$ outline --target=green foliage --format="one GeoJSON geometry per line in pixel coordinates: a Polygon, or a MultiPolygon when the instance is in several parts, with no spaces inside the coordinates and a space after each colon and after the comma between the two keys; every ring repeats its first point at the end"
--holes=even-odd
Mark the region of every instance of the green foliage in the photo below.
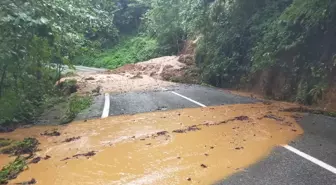
{"type": "Polygon", "coordinates": [[[76,76],[76,73],[72,71],[70,71],[66,72],[66,73],[61,76],[63,77],[71,77],[76,76]]]}
{"type": "Polygon", "coordinates": [[[1,138],[0,139],[0,148],[3,147],[10,145],[13,141],[9,139],[1,138]]]}
{"type": "Polygon", "coordinates": [[[202,32],[203,37],[198,46],[196,60],[202,71],[202,76],[205,81],[217,86],[232,87],[253,87],[261,85],[267,96],[298,101],[304,103],[313,103],[322,97],[329,83],[328,79],[332,79],[334,75],[332,71],[335,69],[334,58],[336,52],[334,40],[335,39],[336,2],[331,0],[276,0],[226,1],[216,0],[208,7],[204,24],[205,28],[202,32]],[[268,70],[268,75],[261,75],[268,70]]]}
{"type": "Polygon", "coordinates": [[[150,8],[148,12],[144,15],[144,22],[142,28],[147,35],[153,36],[157,38],[160,49],[160,53],[168,55],[175,54],[179,53],[183,47],[184,42],[187,38],[188,34],[193,35],[197,34],[197,32],[201,31],[198,26],[204,21],[203,17],[204,17],[204,0],[188,0],[184,1],[174,0],[152,0],[150,4],[150,8]]]}
{"type": "Polygon", "coordinates": [[[15,160],[3,168],[1,169],[0,174],[0,184],[7,184],[9,179],[10,180],[16,178],[19,173],[23,171],[26,166],[27,166],[26,161],[24,157],[17,157],[15,160]]]}
{"type": "Polygon", "coordinates": [[[37,139],[33,138],[26,138],[22,141],[17,141],[12,143],[11,145],[0,150],[0,153],[7,154],[17,155],[28,154],[32,154],[37,150],[37,146],[39,143],[37,139]]]}
{"type": "Polygon", "coordinates": [[[75,119],[76,115],[81,112],[81,111],[86,109],[89,108],[92,103],[92,97],[90,96],[86,96],[72,95],[74,96],[70,96],[68,102],[68,107],[66,113],[62,119],[62,124],[66,124],[70,122],[74,119],[75,119]]]}
{"type": "Polygon", "coordinates": [[[71,95],[71,94],[76,92],[77,90],[77,80],[73,79],[66,79],[65,81],[61,82],[58,86],[60,90],[63,94],[64,95],[71,95]]]}
{"type": "Polygon", "coordinates": [[[41,113],[41,107],[50,96],[55,96],[54,84],[60,77],[61,65],[71,65],[71,61],[73,57],[95,50],[106,43],[115,42],[119,38],[118,28],[113,24],[114,20],[114,12],[118,8],[114,1],[102,0],[98,1],[84,0],[67,1],[63,0],[4,0],[0,2],[0,77],[0,126],[21,122],[33,122],[36,117],[41,113]]]}
{"type": "Polygon", "coordinates": [[[148,37],[139,36],[137,37],[133,37],[127,38],[122,41],[116,46],[109,50],[107,50],[101,53],[91,57],[81,57],[76,59],[77,63],[83,65],[113,69],[122,66],[126,64],[149,60],[149,59],[154,58],[158,56],[158,46],[156,40],[148,37]]]}

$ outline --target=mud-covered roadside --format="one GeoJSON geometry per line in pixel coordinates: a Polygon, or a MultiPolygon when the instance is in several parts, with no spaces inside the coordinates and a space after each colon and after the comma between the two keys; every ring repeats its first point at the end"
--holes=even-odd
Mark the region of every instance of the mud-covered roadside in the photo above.
{"type": "Polygon", "coordinates": [[[152,59],[151,60],[134,64],[129,64],[114,70],[107,71],[87,72],[77,72],[77,75],[63,78],[60,82],[71,79],[77,81],[77,87],[78,85],[77,93],[82,94],[89,94],[91,93],[96,94],[109,92],[110,93],[120,93],[132,91],[144,91],[161,90],[162,88],[177,85],[173,82],[182,82],[197,83],[198,79],[195,75],[194,67],[194,63],[188,63],[189,59],[183,55],[181,56],[169,56],[152,59]]]}
{"type": "MultiPolygon", "coordinates": [[[[77,184],[93,183],[114,184],[136,184],[142,182],[150,184],[184,184],[188,182],[192,184],[210,184],[231,174],[241,170],[267,156],[273,147],[288,143],[304,132],[296,123],[296,119],[300,114],[283,112],[279,109],[294,107],[293,105],[282,103],[266,105],[262,103],[257,104],[241,105],[188,109],[113,117],[105,119],[92,120],[78,122],[65,126],[42,126],[23,129],[18,129],[11,133],[0,134],[0,137],[18,140],[28,137],[35,137],[40,143],[35,156],[37,163],[29,163],[27,168],[15,179],[10,183],[26,182],[34,179],[39,184],[70,184],[75,174],[77,184]],[[44,161],[45,156],[51,157],[44,161]]],[[[5,155],[0,155],[1,161],[8,159],[5,155]]]]}

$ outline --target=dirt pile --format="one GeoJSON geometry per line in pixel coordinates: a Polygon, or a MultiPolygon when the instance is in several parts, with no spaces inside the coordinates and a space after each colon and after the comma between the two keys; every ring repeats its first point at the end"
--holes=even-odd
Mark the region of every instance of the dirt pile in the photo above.
{"type": "Polygon", "coordinates": [[[193,41],[186,41],[183,49],[179,54],[179,56],[165,56],[134,64],[129,64],[113,70],[108,71],[94,70],[94,67],[89,70],[81,72],[77,71],[75,76],[69,76],[61,79],[57,84],[65,84],[62,82],[71,81],[76,81],[76,91],[80,94],[99,94],[105,92],[112,92],[119,93],[131,91],[160,90],[164,87],[176,85],[174,82],[187,83],[199,83],[199,70],[196,66],[195,61],[195,51],[197,40],[193,41]]]}
{"type": "MultiPolygon", "coordinates": [[[[176,84],[160,80],[145,75],[141,75],[126,73],[114,74],[110,72],[106,73],[99,72],[92,74],[80,73],[75,77],[70,77],[68,78],[76,79],[78,88],[76,93],[83,94],[89,94],[98,95],[105,92],[120,93],[132,91],[156,90],[161,90],[162,87],[172,86],[176,84]],[[89,78],[91,80],[86,80],[89,78]]],[[[64,80],[66,79],[61,79],[64,80]]]]}
{"type": "Polygon", "coordinates": [[[148,76],[158,80],[163,80],[168,81],[188,83],[196,83],[199,81],[198,74],[198,70],[196,67],[194,60],[194,56],[191,54],[182,54],[179,56],[168,56],[152,59],[151,60],[134,64],[129,64],[115,70],[109,71],[113,74],[129,74],[134,75],[134,78],[138,78],[142,76],[148,76]]]}
{"type": "Polygon", "coordinates": [[[131,91],[160,90],[164,87],[177,85],[172,82],[194,83],[198,83],[198,73],[194,66],[192,56],[188,55],[182,55],[180,56],[168,56],[152,59],[148,61],[126,65],[117,69],[105,72],[88,73],[86,72],[78,72],[76,76],[62,78],[59,83],[66,81],[72,80],[77,82],[77,92],[80,94],[100,94],[104,92],[112,92],[119,93],[131,91]]]}

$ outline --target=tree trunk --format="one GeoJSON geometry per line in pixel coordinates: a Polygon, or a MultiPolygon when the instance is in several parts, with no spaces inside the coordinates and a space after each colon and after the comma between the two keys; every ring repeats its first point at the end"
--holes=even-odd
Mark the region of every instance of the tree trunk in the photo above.
{"type": "Polygon", "coordinates": [[[3,68],[3,71],[1,76],[0,85],[0,99],[3,95],[4,81],[5,81],[7,69],[8,65],[6,63],[3,68]]]}

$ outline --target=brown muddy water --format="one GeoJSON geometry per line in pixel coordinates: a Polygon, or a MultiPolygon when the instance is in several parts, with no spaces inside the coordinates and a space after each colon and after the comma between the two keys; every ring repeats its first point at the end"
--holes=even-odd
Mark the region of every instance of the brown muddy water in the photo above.
{"type": "MultiPolygon", "coordinates": [[[[274,147],[290,142],[303,132],[289,113],[278,112],[279,108],[288,104],[274,104],[270,105],[258,104],[251,104],[177,110],[164,112],[156,112],[132,115],[112,117],[105,119],[92,120],[85,122],[76,122],[66,126],[42,126],[16,130],[12,133],[0,134],[0,137],[19,139],[26,137],[36,137],[41,143],[36,156],[51,156],[49,160],[42,160],[36,164],[32,164],[14,180],[9,183],[28,181],[35,177],[37,184],[48,185],[79,185],[150,184],[211,184],[232,174],[240,171],[266,157],[274,147]],[[62,135],[57,137],[40,136],[45,130],[57,129],[62,135]],[[89,157],[82,156],[72,157],[77,154],[87,153],[94,150],[96,155],[89,157]],[[81,136],[80,138],[71,142],[63,142],[68,138],[81,136]]],[[[0,166],[11,160],[8,156],[0,155],[0,166]]]]}

